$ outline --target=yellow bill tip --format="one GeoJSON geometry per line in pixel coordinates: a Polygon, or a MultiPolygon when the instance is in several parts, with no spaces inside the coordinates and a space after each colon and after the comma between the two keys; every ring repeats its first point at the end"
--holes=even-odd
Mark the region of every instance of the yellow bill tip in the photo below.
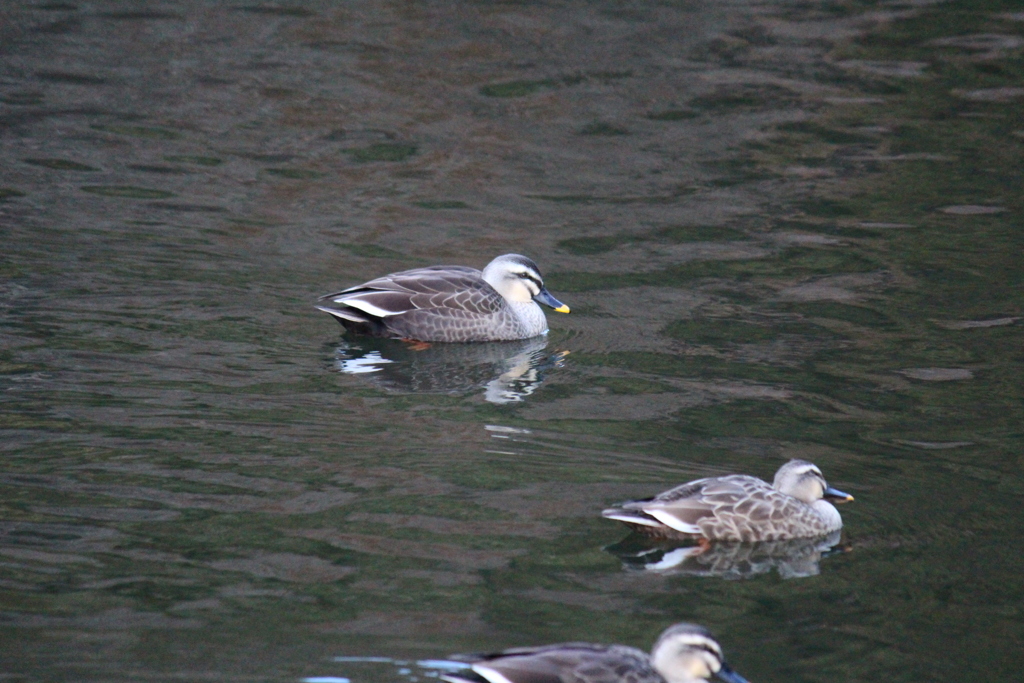
{"type": "Polygon", "coordinates": [[[564,304],[559,307],[552,309],[555,311],[561,313],[570,313],[570,309],[566,304],[565,306],[564,304]]]}

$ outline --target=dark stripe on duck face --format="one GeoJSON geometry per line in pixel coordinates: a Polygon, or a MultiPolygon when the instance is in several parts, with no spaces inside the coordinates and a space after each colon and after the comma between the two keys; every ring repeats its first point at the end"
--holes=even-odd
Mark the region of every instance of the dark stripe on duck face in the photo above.
{"type": "Polygon", "coordinates": [[[828,487],[821,470],[815,465],[807,462],[806,465],[799,470],[800,479],[809,477],[818,480],[821,484],[823,489],[828,487]]]}
{"type": "Polygon", "coordinates": [[[717,661],[721,667],[723,656],[721,650],[716,644],[704,641],[691,645],[696,649],[701,650],[711,655],[715,661],[717,661]]]}
{"type": "Polygon", "coordinates": [[[713,656],[715,660],[722,662],[724,659],[721,647],[708,630],[704,627],[691,624],[679,624],[665,631],[654,646],[656,650],[663,642],[694,649],[705,651],[713,656]]]}
{"type": "Polygon", "coordinates": [[[694,633],[695,634],[684,636],[679,638],[680,642],[692,649],[699,650],[706,652],[712,656],[714,660],[721,664],[723,659],[723,655],[721,650],[716,641],[702,634],[694,633]]]}
{"type": "Polygon", "coordinates": [[[512,255],[506,259],[509,262],[522,266],[528,270],[534,272],[539,278],[540,274],[538,265],[531,259],[527,257],[519,255],[512,255]]]}
{"type": "Polygon", "coordinates": [[[520,271],[512,268],[507,269],[512,275],[535,283],[539,288],[543,288],[543,280],[539,268],[535,262],[526,257],[519,256],[508,259],[509,263],[520,266],[525,270],[520,271]]]}
{"type": "MultiPolygon", "coordinates": [[[[506,277],[518,279],[528,282],[527,287],[530,291],[532,296],[536,296],[543,288],[543,282],[534,264],[531,269],[524,271],[509,270],[506,277]],[[530,284],[534,285],[531,288],[530,284]]],[[[524,266],[527,264],[519,264],[524,266]]]]}
{"type": "Polygon", "coordinates": [[[530,273],[523,273],[518,276],[523,280],[533,285],[534,286],[527,285],[528,289],[530,290],[531,296],[536,296],[543,288],[543,284],[541,280],[532,276],[530,273]]]}

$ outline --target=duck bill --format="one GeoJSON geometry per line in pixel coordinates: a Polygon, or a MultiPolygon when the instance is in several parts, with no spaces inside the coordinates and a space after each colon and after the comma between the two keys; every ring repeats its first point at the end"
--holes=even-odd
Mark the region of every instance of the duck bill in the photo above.
{"type": "Polygon", "coordinates": [[[533,297],[536,301],[550,307],[557,312],[564,313],[570,313],[570,308],[553,297],[545,288],[541,288],[537,295],[533,297]]]}
{"type": "Polygon", "coordinates": [[[724,663],[715,675],[720,679],[728,683],[750,683],[744,677],[737,673],[730,667],[724,663]]]}
{"type": "Polygon", "coordinates": [[[851,495],[836,489],[829,487],[824,490],[823,498],[834,503],[840,503],[851,502],[855,498],[851,495]]]}

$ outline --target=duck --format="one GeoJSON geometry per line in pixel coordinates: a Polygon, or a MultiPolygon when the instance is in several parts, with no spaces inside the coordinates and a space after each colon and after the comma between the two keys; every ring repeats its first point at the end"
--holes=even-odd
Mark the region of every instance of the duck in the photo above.
{"type": "Polygon", "coordinates": [[[576,642],[534,647],[515,648],[492,654],[476,655],[453,655],[453,659],[469,662],[468,668],[445,673],[440,677],[450,683],[607,683],[611,681],[627,681],[631,683],[702,683],[714,675],[727,683],[748,683],[746,679],[731,669],[724,660],[721,647],[705,627],[689,623],[677,623],[665,630],[655,642],[650,655],[638,649],[623,645],[605,645],[576,642]]]}
{"type": "Polygon", "coordinates": [[[349,332],[385,338],[398,338],[421,342],[476,342],[522,340],[545,334],[548,330],[546,318],[538,302],[560,313],[570,313],[570,308],[553,297],[545,287],[537,264],[529,258],[518,254],[504,254],[493,259],[482,271],[464,266],[433,266],[392,273],[344,290],[319,297],[316,308],[334,316],[349,332]]]}
{"type": "Polygon", "coordinates": [[[852,502],[853,496],[828,486],[820,469],[811,462],[794,458],[781,466],[776,473],[772,485],[754,476],[738,474],[700,479],[683,484],[645,500],[629,501],[603,511],[603,517],[623,522],[639,533],[655,537],[696,540],[705,543],[715,540],[749,542],[773,541],[823,536],[842,528],[842,518],[832,502],[852,502]]]}

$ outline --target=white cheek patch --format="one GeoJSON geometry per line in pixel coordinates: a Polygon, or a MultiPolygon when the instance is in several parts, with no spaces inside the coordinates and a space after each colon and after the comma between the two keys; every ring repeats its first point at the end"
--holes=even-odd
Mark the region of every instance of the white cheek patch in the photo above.
{"type": "Polygon", "coordinates": [[[702,655],[692,659],[688,668],[692,677],[697,680],[708,679],[717,671],[717,667],[713,670],[709,661],[710,657],[702,655]]]}

